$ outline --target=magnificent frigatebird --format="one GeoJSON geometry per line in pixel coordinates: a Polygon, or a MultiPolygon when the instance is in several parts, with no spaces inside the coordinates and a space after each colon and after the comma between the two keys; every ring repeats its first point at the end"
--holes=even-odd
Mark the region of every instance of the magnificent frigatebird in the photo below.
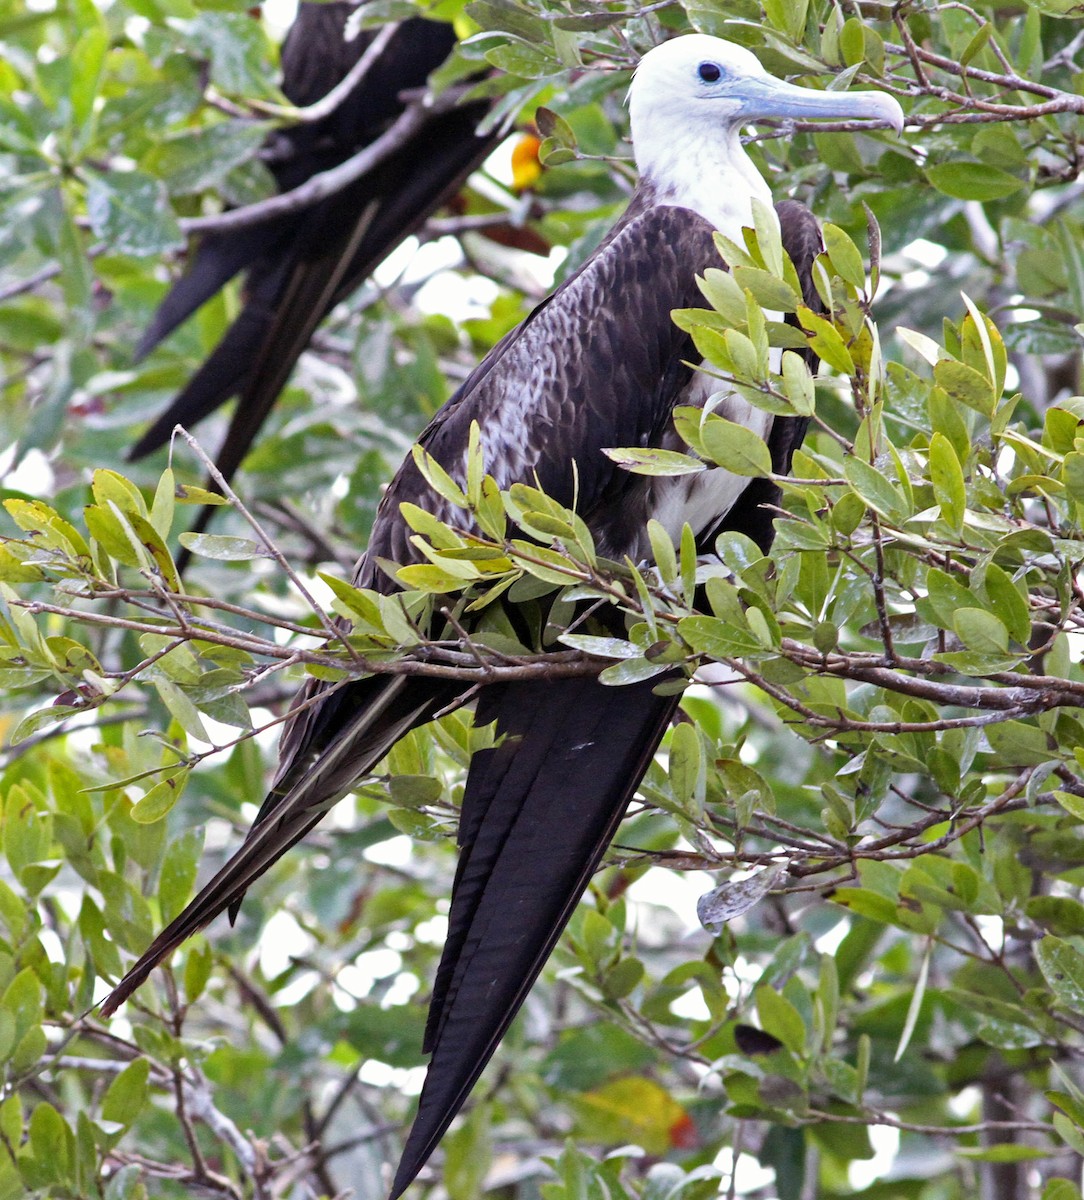
{"type": "MultiPolygon", "coordinates": [[[[689,34],[645,54],[630,89],[631,126],[640,182],[625,214],[593,256],[490,353],[420,436],[421,445],[452,475],[464,479],[471,422],[479,424],[486,465],[501,486],[534,481],[565,506],[576,505],[601,554],[613,559],[650,557],[644,526],[653,515],[676,537],[686,521],[707,551],[720,530],[741,529],[766,550],[773,536],[767,507],[779,494],[769,480],[747,481],[720,469],[674,478],[651,478],[624,472],[602,452],[606,447],[674,445],[674,405],[708,403],[767,438],[776,472],[786,471],[804,423],[762,413],[690,367],[694,347],[669,314],[697,303],[696,274],[718,262],[713,231],[738,239],[757,199],[770,203],[770,191],[741,146],[740,128],[758,118],[859,118],[902,128],[902,112],[893,98],[879,93],[807,90],[773,79],[749,51],[712,37],[689,34]]],[[[679,701],[653,692],[651,682],[608,688],[592,677],[501,682],[482,689],[475,720],[496,723],[498,745],[474,755],[466,782],[459,830],[460,858],[452,895],[447,941],[433,991],[424,1045],[433,1055],[417,1113],[391,1192],[397,1198],[417,1174],[464,1101],[537,976],[625,812],[679,701]]],[[[283,740],[276,780],[243,846],[179,917],[164,930],[104,1004],[109,1013],[182,941],[227,907],[235,912],[246,888],[384,756],[400,735],[467,694],[466,685],[381,675],[332,690],[316,680],[305,686],[283,740]]],[[[463,516],[432,492],[413,460],[407,459],[388,488],[354,582],[390,594],[398,586],[381,571],[379,559],[407,564],[420,558],[399,508],[406,501],[458,522],[463,516]]],[[[811,212],[790,200],[777,208],[783,241],[807,285],[820,234],[811,212]]]]}
{"type": "MultiPolygon", "coordinates": [[[[400,242],[455,193],[496,144],[497,134],[478,136],[476,128],[489,109],[488,101],[477,101],[434,114],[374,170],[316,205],[259,224],[202,238],[191,266],[164,299],[136,351],[141,358],[241,270],[247,268],[244,308],[211,355],[129,452],[131,460],[142,457],[166,443],[178,422],[190,428],[234,395],[240,398],[215,463],[227,481],[238,468],[315,329],[334,305],[351,293],[400,242]]],[[[359,81],[330,115],[279,131],[265,148],[264,156],[280,192],[290,191],[317,174],[341,164],[386,131],[455,45],[455,33],[448,23],[412,17],[387,32],[359,81]]],[[[314,104],[343,80],[381,33],[367,29],[348,41],[343,34],[355,3],[303,3],[282,47],[283,93],[299,108],[314,104]]]]}

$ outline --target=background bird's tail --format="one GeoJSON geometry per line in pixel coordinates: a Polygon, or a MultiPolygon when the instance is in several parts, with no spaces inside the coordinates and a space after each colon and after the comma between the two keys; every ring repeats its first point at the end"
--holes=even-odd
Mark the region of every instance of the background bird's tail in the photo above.
{"type": "Polygon", "coordinates": [[[477,723],[497,722],[498,745],[474,754],[467,781],[460,824],[461,854],[452,897],[449,931],[432,998],[424,1046],[433,1053],[415,1121],[392,1187],[391,1200],[399,1196],[414,1178],[456,1115],[529,991],[587,885],[642,778],[676,708],[678,696],[656,696],[651,689],[658,679],[630,686],[606,687],[593,678],[509,683],[485,689],[478,704],[477,723]]]}
{"type": "MultiPolygon", "coordinates": [[[[268,231],[248,281],[243,312],[200,369],[129,452],[129,459],[139,459],[165,444],[177,422],[189,428],[236,394],[241,397],[227,436],[231,462],[218,464],[228,479],[248,449],[315,330],[333,306],[354,291],[395,248],[462,187],[464,181],[494,147],[497,135],[478,136],[474,129],[489,107],[475,102],[436,116],[374,173],[310,209],[292,216],[292,229],[276,223],[268,231]]],[[[240,230],[234,253],[220,247],[221,236],[197,252],[192,268],[169,293],[139,347],[140,357],[223,285],[252,255],[253,230],[240,230]]]]}

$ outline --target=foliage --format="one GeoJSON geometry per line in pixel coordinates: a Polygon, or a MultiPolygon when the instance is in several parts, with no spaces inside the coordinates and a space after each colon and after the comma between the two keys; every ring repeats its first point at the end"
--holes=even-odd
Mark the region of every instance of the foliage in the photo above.
{"type": "MultiPolygon", "coordinates": [[[[301,673],[409,671],[465,677],[597,671],[611,684],[700,673],[607,863],[430,1178],[457,1200],[488,1187],[520,1195],[696,1198],[734,1187],[763,1196],[1074,1196],[1084,1142],[1084,933],[1079,632],[1084,464],[1077,322],[1084,305],[1077,128],[1079,28],[1053,0],[1008,6],[718,2],[654,5],[474,2],[463,58],[506,72],[482,83],[509,116],[542,106],[544,174],[527,206],[490,180],[422,236],[459,238],[462,278],[489,274],[495,298],[458,333],[445,315],[411,305],[418,281],[360,292],[323,331],[222,511],[183,583],[174,565],[178,535],[205,497],[200,453],[182,438],[171,457],[119,471],[127,443],[208,352],[237,303],[230,291],[137,367],[129,354],[166,284],[163,261],[228,202],[259,203],[269,184],[251,152],[277,120],[272,40],[239,4],[83,2],[62,8],[0,9],[0,339],[6,526],[0,548],[0,681],[5,686],[0,903],[0,1196],[328,1194],[379,1196],[421,1073],[422,1003],[439,951],[457,805],[469,752],[487,737],[459,712],[401,741],[385,767],[252,892],[236,928],[197,938],[108,1025],[89,1006],[192,891],[199,862],[221,860],[261,799],[274,728],[301,673]],[[830,316],[803,311],[768,219],[704,278],[705,308],[676,314],[726,385],[776,413],[817,413],[793,472],[771,560],[737,534],[721,538],[715,562],[652,527],[653,567],[600,560],[580,517],[523,484],[501,495],[477,454],[463,489],[420,460],[463,517],[449,524],[410,514],[429,561],[404,571],[402,604],[346,583],[384,480],[448,385],[527,310],[522,253],[495,248],[476,227],[519,220],[577,264],[598,240],[627,195],[621,99],[628,75],[579,70],[600,61],[624,68],[665,32],[689,26],[751,45],[771,71],[893,89],[908,109],[909,133],[760,131],[752,151],[776,192],[806,199],[827,224],[818,285],[830,316]],[[566,650],[543,658],[492,602],[503,588],[522,599],[560,592],[548,619],[566,650]],[[576,605],[604,597],[627,614],[624,639],[572,621],[576,605]],[[810,342],[824,362],[815,380],[793,352],[772,372],[769,351],[810,342]],[[703,891],[696,933],[658,897],[703,891]],[[420,634],[422,610],[448,614],[439,637],[420,634]]],[[[628,470],[698,472],[706,459],[751,476],[765,471],[764,445],[719,417],[679,413],[687,456],[611,448],[628,470]]],[[[403,16],[409,4],[374,4],[372,19],[403,16]]]]}

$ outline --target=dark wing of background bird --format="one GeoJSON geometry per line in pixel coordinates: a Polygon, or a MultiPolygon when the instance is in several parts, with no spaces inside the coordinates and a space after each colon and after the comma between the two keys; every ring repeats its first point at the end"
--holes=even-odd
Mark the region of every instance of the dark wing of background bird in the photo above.
{"type": "MultiPolygon", "coordinates": [[[[415,1121],[392,1190],[397,1197],[417,1174],[462,1105],[537,976],[607,847],[676,709],[679,697],[655,695],[652,683],[608,688],[592,678],[508,682],[483,689],[476,720],[496,723],[497,746],[474,755],[465,787],[459,834],[461,852],[451,903],[448,937],[434,988],[424,1046],[433,1054],[415,1121]]],[[[657,444],[692,373],[693,344],[670,320],[671,310],[700,304],[693,274],[716,261],[710,225],[688,209],[634,205],[597,253],[492,352],[425,430],[420,441],[445,468],[461,477],[471,421],[482,427],[487,468],[503,485],[535,475],[554,498],[571,505],[574,493],[598,543],[619,552],[631,509],[645,522],[643,479],[618,469],[601,451],[604,447],[657,444]]],[[[307,831],[405,732],[463,694],[463,685],[407,677],[374,677],[335,688],[315,680],[303,688],[283,740],[279,774],[243,846],[179,916],[167,926],[107,1000],[102,1012],[112,1011],[180,943],[227,907],[235,911],[247,887],[307,831]]],[[[357,566],[356,583],[392,592],[396,586],[378,571],[376,559],[418,560],[398,506],[408,500],[448,517],[409,458],[398,472],[382,502],[368,551],[357,566]]],[[[775,485],[759,480],[753,500],[740,499],[709,533],[740,528],[767,550],[772,537],[771,516],[759,507],[780,497],[775,485]]],[[[813,216],[796,204],[783,214],[784,240],[806,285],[819,238],[813,216]]],[[[769,437],[774,467],[783,473],[805,429],[802,421],[777,417],[769,437]]]]}
{"type": "MultiPolygon", "coordinates": [[[[227,480],[237,470],[314,331],[333,306],[355,289],[395,247],[452,196],[497,143],[495,135],[478,136],[475,128],[488,111],[488,102],[473,102],[433,116],[375,171],[305,210],[242,229],[204,237],[191,266],[165,299],[136,351],[142,357],[243,268],[248,270],[243,310],[209,358],[131,450],[129,458],[140,458],[166,443],[176,423],[191,427],[234,395],[240,397],[216,463],[227,480]]],[[[380,136],[405,109],[405,94],[423,88],[429,75],[447,58],[455,43],[454,30],[446,24],[414,17],[401,23],[349,96],[327,118],[278,132],[265,150],[280,191],[286,191],[341,163],[380,136]]],[[[303,3],[282,49],[283,91],[298,107],[314,103],[342,80],[377,35],[369,30],[346,42],[342,30],[355,5],[303,3]]]]}

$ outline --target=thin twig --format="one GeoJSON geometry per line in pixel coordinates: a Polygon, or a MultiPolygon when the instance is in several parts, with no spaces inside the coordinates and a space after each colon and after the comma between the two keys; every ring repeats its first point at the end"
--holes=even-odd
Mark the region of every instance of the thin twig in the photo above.
{"type": "Polygon", "coordinates": [[[463,95],[463,89],[450,89],[435,98],[422,98],[407,106],[402,114],[386,132],[338,166],[312,176],[298,187],[256,203],[209,216],[179,219],[178,223],[183,234],[220,233],[249,227],[303,210],[340,191],[375,169],[403,146],[435,116],[452,109],[463,95]]]}
{"type": "Polygon", "coordinates": [[[265,115],[279,117],[298,124],[315,123],[330,115],[346,100],[369,72],[400,28],[400,22],[393,22],[384,26],[340,82],[320,99],[305,107],[285,106],[253,99],[247,101],[250,108],[265,115]]]}

